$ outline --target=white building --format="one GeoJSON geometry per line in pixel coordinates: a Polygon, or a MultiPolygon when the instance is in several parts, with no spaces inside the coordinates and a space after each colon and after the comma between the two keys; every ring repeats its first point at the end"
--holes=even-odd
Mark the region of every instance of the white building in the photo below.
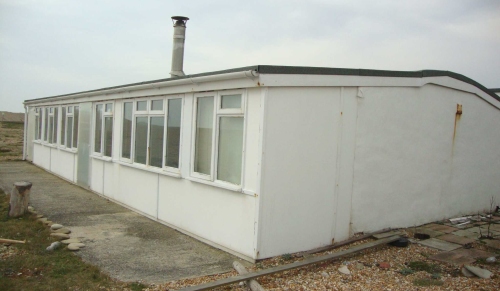
{"type": "Polygon", "coordinates": [[[373,231],[389,227],[408,227],[464,214],[476,213],[489,207],[490,197],[500,200],[500,97],[476,82],[458,74],[446,71],[427,71],[406,72],[306,67],[254,66],[125,85],[25,101],[26,116],[25,158],[44,169],[189,235],[246,259],[253,260],[311,249],[347,239],[354,233],[373,231]]]}

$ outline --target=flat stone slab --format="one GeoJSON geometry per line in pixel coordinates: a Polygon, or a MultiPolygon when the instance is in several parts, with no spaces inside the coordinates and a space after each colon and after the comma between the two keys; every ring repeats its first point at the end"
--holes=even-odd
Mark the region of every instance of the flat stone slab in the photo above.
{"type": "Polygon", "coordinates": [[[52,230],[55,230],[63,228],[63,225],[59,224],[52,224],[51,227],[52,230]]]}
{"type": "Polygon", "coordinates": [[[443,240],[449,242],[458,244],[463,245],[472,243],[476,241],[475,239],[467,238],[469,237],[460,236],[452,234],[447,234],[437,237],[438,239],[443,240]]]}
{"type": "Polygon", "coordinates": [[[481,241],[484,242],[487,246],[500,250],[500,240],[496,239],[492,240],[488,239],[485,239],[481,241]]]}
{"type": "Polygon", "coordinates": [[[453,232],[457,230],[457,228],[450,226],[438,224],[432,223],[434,224],[430,224],[422,226],[422,228],[427,228],[432,230],[441,232],[445,233],[449,233],[453,232]]]}
{"type": "Polygon", "coordinates": [[[468,231],[471,229],[462,229],[464,230],[459,230],[452,233],[454,235],[465,237],[473,239],[477,239],[479,238],[479,234],[474,232],[468,231]]]}
{"type": "Polygon", "coordinates": [[[80,242],[81,241],[76,238],[69,238],[69,237],[68,235],[68,239],[66,239],[62,241],[61,242],[65,244],[80,243],[80,242]]]}
{"type": "Polygon", "coordinates": [[[461,245],[445,241],[435,238],[430,238],[430,239],[418,241],[418,244],[424,245],[430,247],[441,250],[445,251],[449,251],[461,248],[461,245]]]}
{"type": "Polygon", "coordinates": [[[68,247],[68,250],[72,251],[76,251],[80,250],[80,247],[78,245],[71,243],[72,244],[68,244],[67,249],[68,247]]]}
{"type": "Polygon", "coordinates": [[[61,233],[51,233],[50,236],[55,237],[58,239],[68,239],[71,237],[67,234],[61,233]]]}
{"type": "Polygon", "coordinates": [[[484,279],[488,279],[492,276],[492,272],[488,270],[473,266],[467,265],[463,266],[470,272],[479,277],[484,279]]]}
{"type": "Polygon", "coordinates": [[[474,262],[480,258],[487,258],[495,255],[495,254],[475,249],[465,249],[461,248],[451,251],[445,252],[441,252],[428,258],[445,263],[453,264],[457,265],[470,264],[474,262]]]}
{"type": "Polygon", "coordinates": [[[432,238],[445,234],[444,232],[436,231],[428,228],[422,227],[420,227],[415,230],[415,233],[419,233],[428,235],[432,238]]]}
{"type": "Polygon", "coordinates": [[[403,233],[399,230],[396,230],[387,232],[383,233],[371,235],[375,238],[378,239],[380,239],[396,235],[402,235],[403,233]]]}
{"type": "Polygon", "coordinates": [[[68,234],[72,232],[67,228],[61,228],[59,229],[51,231],[54,233],[61,233],[68,234]]]}

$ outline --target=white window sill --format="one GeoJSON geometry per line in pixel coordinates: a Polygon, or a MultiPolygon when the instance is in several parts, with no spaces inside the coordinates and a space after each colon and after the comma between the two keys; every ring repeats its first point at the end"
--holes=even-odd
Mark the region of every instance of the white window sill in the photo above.
{"type": "Polygon", "coordinates": [[[191,181],[211,186],[221,188],[232,191],[241,193],[247,195],[251,196],[255,196],[255,192],[254,194],[253,191],[249,191],[242,189],[241,185],[236,185],[217,180],[215,181],[207,180],[194,177],[190,176],[192,177],[187,177],[184,179],[191,181]]]}
{"type": "Polygon", "coordinates": [[[100,160],[108,162],[112,162],[113,161],[111,157],[103,156],[93,155],[89,156],[94,159],[100,160]]]}
{"type": "Polygon", "coordinates": [[[113,162],[129,167],[137,169],[154,173],[163,175],[177,178],[181,178],[181,177],[180,173],[171,172],[164,169],[137,164],[132,163],[128,163],[120,160],[112,160],[113,162]]]}
{"type": "Polygon", "coordinates": [[[59,150],[75,154],[77,153],[77,149],[71,149],[63,147],[59,147],[59,150]]]}

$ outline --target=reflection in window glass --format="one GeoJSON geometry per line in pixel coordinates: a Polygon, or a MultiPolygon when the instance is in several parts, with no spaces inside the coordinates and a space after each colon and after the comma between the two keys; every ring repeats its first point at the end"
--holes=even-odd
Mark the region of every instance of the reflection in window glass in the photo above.
{"type": "Polygon", "coordinates": [[[122,157],[130,159],[131,155],[131,148],[132,126],[132,102],[128,102],[124,103],[123,121],[122,136],[122,157]]]}
{"type": "Polygon", "coordinates": [[[134,158],[134,162],[144,164],[146,164],[147,154],[147,145],[148,123],[148,117],[136,117],[135,132],[135,141],[134,158]]]}
{"type": "Polygon", "coordinates": [[[164,110],[163,109],[163,100],[152,100],[151,105],[151,110],[158,111],[164,110]]]}
{"type": "Polygon", "coordinates": [[[61,130],[61,137],[60,144],[63,145],[65,144],[65,140],[66,122],[66,107],[62,107],[61,130]]]}
{"type": "Polygon", "coordinates": [[[146,111],[147,109],[147,101],[138,101],[137,104],[137,111],[146,111]]]}
{"type": "Polygon", "coordinates": [[[211,175],[211,160],[212,146],[213,124],[214,96],[206,97],[197,98],[197,106],[196,129],[195,151],[194,170],[196,172],[208,175],[211,175]]]}
{"type": "Polygon", "coordinates": [[[217,179],[239,185],[241,184],[241,169],[242,157],[243,135],[243,117],[221,117],[219,127],[218,163],[217,174],[217,179]]]}
{"type": "Polygon", "coordinates": [[[180,135],[181,116],[182,108],[182,99],[168,99],[168,109],[167,130],[166,153],[166,166],[171,167],[178,168],[179,166],[180,135]]]}
{"type": "Polygon", "coordinates": [[[53,116],[49,116],[49,120],[48,133],[48,141],[49,143],[53,143],[53,124],[54,118],[53,116]]]}
{"type": "Polygon", "coordinates": [[[54,121],[53,138],[53,142],[54,144],[57,143],[57,139],[58,125],[58,109],[56,106],[54,109],[54,121]]]}
{"type": "Polygon", "coordinates": [[[235,95],[224,95],[222,96],[221,105],[221,109],[224,109],[241,108],[241,95],[239,94],[235,95]]]}
{"type": "Polygon", "coordinates": [[[94,151],[98,153],[102,152],[101,151],[101,146],[102,126],[102,117],[103,111],[102,113],[103,106],[104,105],[100,104],[96,106],[95,132],[94,141],[94,151]]]}
{"type": "Polygon", "coordinates": [[[164,125],[164,117],[163,116],[159,117],[150,117],[150,124],[149,147],[149,165],[157,167],[162,167],[163,147],[164,125]]]}
{"type": "Polygon", "coordinates": [[[78,106],[74,106],[74,119],[73,140],[72,147],[75,148],[77,147],[78,133],[79,112],[79,108],[78,106]]]}
{"type": "Polygon", "coordinates": [[[103,142],[104,152],[104,156],[106,156],[111,157],[112,151],[112,135],[113,117],[105,117],[104,122],[104,138],[103,142]]]}
{"type": "Polygon", "coordinates": [[[66,141],[66,147],[71,148],[72,146],[72,137],[73,121],[73,117],[68,117],[67,124],[66,141]]]}
{"type": "Polygon", "coordinates": [[[43,140],[46,141],[47,141],[48,131],[48,119],[49,115],[48,108],[45,108],[45,112],[44,129],[44,136],[43,140]]]}

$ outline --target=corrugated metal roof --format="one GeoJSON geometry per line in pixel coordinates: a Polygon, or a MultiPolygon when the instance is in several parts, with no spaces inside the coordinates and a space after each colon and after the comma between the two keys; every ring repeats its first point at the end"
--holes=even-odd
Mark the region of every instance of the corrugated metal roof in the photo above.
{"type": "Polygon", "coordinates": [[[174,78],[167,78],[128,84],[73,93],[40,98],[25,100],[25,102],[42,100],[59,97],[64,97],[78,94],[95,92],[114,89],[130,87],[140,85],[151,84],[198,77],[253,70],[262,74],[297,74],[320,75],[343,75],[362,76],[385,77],[400,77],[415,78],[432,77],[447,76],[464,82],[472,85],[480,89],[500,102],[500,97],[493,92],[500,92],[500,89],[489,89],[477,82],[465,76],[450,71],[434,70],[408,71],[375,70],[367,69],[332,68],[324,67],[311,67],[287,66],[257,65],[237,68],[226,70],[216,71],[190,75],[174,78]]]}

